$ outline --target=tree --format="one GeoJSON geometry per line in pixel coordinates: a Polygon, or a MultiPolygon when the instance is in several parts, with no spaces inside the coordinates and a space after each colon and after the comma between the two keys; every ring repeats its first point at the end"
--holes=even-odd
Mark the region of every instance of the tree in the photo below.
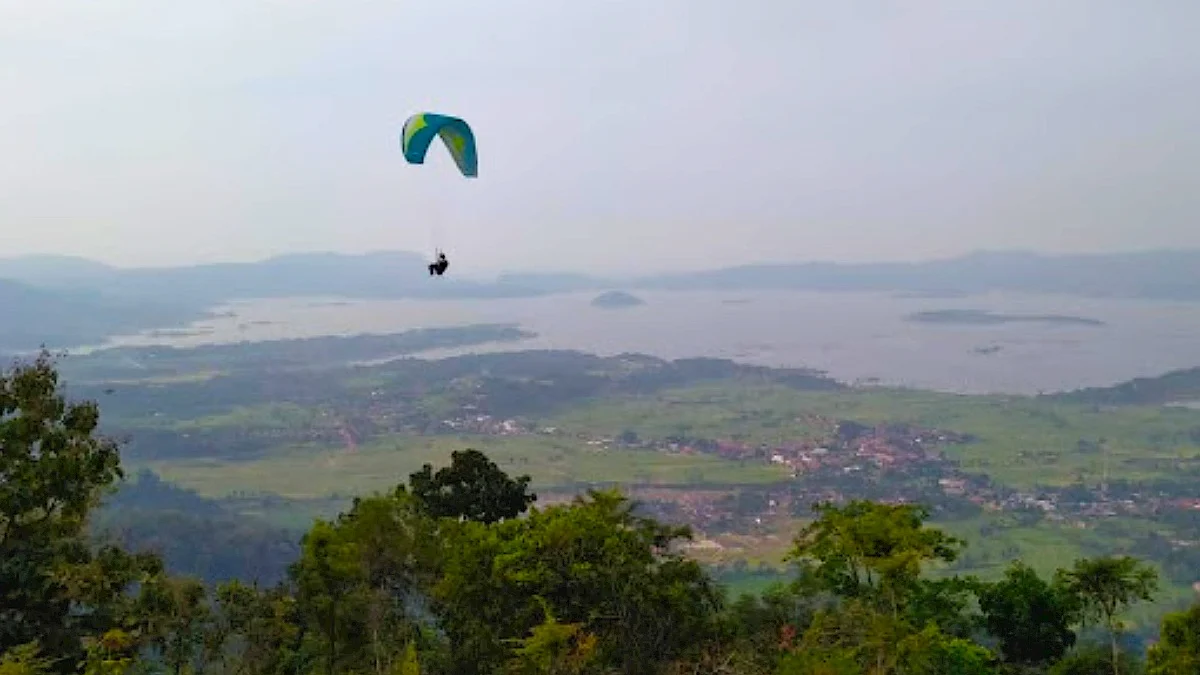
{"type": "Polygon", "coordinates": [[[446,550],[455,540],[464,524],[432,518],[419,499],[400,486],[391,493],[355,499],[351,508],[331,522],[318,520],[301,542],[302,556],[290,572],[296,587],[298,610],[321,637],[320,651],[328,674],[339,670],[370,671],[383,675],[403,667],[404,651],[421,629],[414,617],[426,614],[430,590],[440,575],[446,550]]]}
{"type": "Polygon", "coordinates": [[[71,670],[83,654],[82,639],[118,626],[127,585],[153,570],[157,563],[152,556],[130,556],[112,546],[93,551],[84,536],[85,520],[105,489],[122,477],[117,444],[96,435],[100,414],[94,402],[67,402],[60,389],[59,376],[48,353],[44,351],[31,363],[18,364],[0,376],[0,652],[34,641],[56,660],[56,668],[71,670]]]}
{"type": "Polygon", "coordinates": [[[893,505],[856,500],[842,507],[827,503],[813,506],[818,518],[801,530],[787,559],[801,564],[803,577],[820,588],[845,598],[865,598],[888,607],[893,614],[898,614],[915,587],[922,571],[922,564],[936,561],[953,562],[962,546],[962,541],[923,524],[928,515],[923,508],[910,504],[893,505]]]}
{"type": "Polygon", "coordinates": [[[542,602],[545,618],[543,622],[532,629],[527,637],[515,641],[518,645],[506,668],[508,675],[581,675],[596,661],[596,636],[584,632],[582,624],[563,624],[558,622],[549,608],[542,602]]]}
{"type": "Polygon", "coordinates": [[[766,589],[759,595],[743,594],[728,604],[721,616],[721,641],[726,647],[713,657],[737,662],[738,672],[768,672],[773,670],[783,651],[793,646],[798,626],[801,630],[812,622],[814,611],[813,602],[791,585],[777,584],[766,589]]]}
{"type": "Polygon", "coordinates": [[[1077,560],[1071,570],[1059,570],[1058,582],[1077,598],[1085,621],[1101,620],[1109,633],[1111,650],[1111,662],[1114,675],[1120,675],[1120,650],[1117,638],[1123,627],[1119,617],[1120,613],[1138,601],[1150,601],[1157,590],[1157,572],[1131,556],[1105,557],[1077,560]]]}
{"type": "Polygon", "coordinates": [[[434,473],[431,465],[427,464],[419,471],[410,475],[410,490],[434,517],[445,517],[469,520],[487,524],[513,518],[525,512],[537,496],[526,491],[531,478],[527,475],[512,479],[480,451],[470,449],[452,452],[450,465],[434,473]]]}
{"type": "Polygon", "coordinates": [[[1149,649],[1147,675],[1182,675],[1200,672],[1200,604],[1196,604],[1187,610],[1168,614],[1162,619],[1159,642],[1149,649]]]}
{"type": "Polygon", "coordinates": [[[365,575],[360,563],[360,554],[354,542],[345,540],[332,524],[318,520],[302,540],[302,557],[293,567],[292,574],[297,586],[297,599],[301,611],[322,636],[325,664],[325,675],[334,675],[356,650],[364,635],[365,575]]]}
{"type": "Polygon", "coordinates": [[[301,646],[303,617],[299,614],[297,602],[287,588],[279,586],[264,591],[233,580],[216,588],[216,612],[205,642],[210,661],[234,665],[217,671],[261,675],[288,672],[304,672],[310,669],[301,667],[301,646]]]}
{"type": "Polygon", "coordinates": [[[797,647],[781,660],[779,675],[847,675],[865,673],[873,675],[888,675],[896,672],[900,655],[898,647],[909,631],[903,622],[891,614],[879,612],[872,601],[855,597],[838,606],[820,611],[804,633],[797,647]]]}
{"type": "Polygon", "coordinates": [[[459,663],[455,672],[479,673],[479,663],[497,663],[509,659],[508,641],[525,638],[544,619],[545,607],[563,624],[582,624],[582,630],[597,637],[598,660],[631,675],[654,672],[660,664],[673,659],[711,634],[721,596],[698,563],[670,550],[674,541],[690,536],[690,531],[633,515],[633,504],[616,492],[590,492],[571,503],[533,511],[525,518],[490,525],[468,523],[452,547],[444,574],[436,589],[437,607],[459,663]]]}
{"type": "Polygon", "coordinates": [[[945,635],[931,625],[920,632],[909,635],[898,645],[900,672],[910,675],[993,675],[996,671],[993,664],[996,659],[989,650],[969,640],[945,635]]]}
{"type": "MultiPolygon", "coordinates": [[[[1111,652],[1107,646],[1092,644],[1073,650],[1049,668],[1048,675],[1105,675],[1113,670],[1111,652]]],[[[1138,662],[1125,653],[1120,653],[1121,673],[1137,673],[1138,662]]]]}
{"type": "Polygon", "coordinates": [[[202,583],[196,579],[174,578],[158,574],[143,585],[138,600],[137,613],[151,644],[158,648],[169,671],[175,675],[180,675],[204,655],[203,647],[204,637],[208,632],[211,613],[207,601],[207,592],[202,583]]]}
{"type": "Polygon", "coordinates": [[[371,646],[371,660],[377,673],[390,672],[396,659],[403,658],[398,650],[407,642],[407,607],[423,602],[440,570],[444,545],[452,533],[437,530],[438,523],[426,515],[417,498],[398,488],[392,495],[356,499],[350,511],[339,517],[336,527],[339,538],[353,545],[358,558],[367,603],[365,620],[371,646]]]}
{"type": "Polygon", "coordinates": [[[83,675],[125,675],[135,666],[135,657],[136,642],[133,636],[120,629],[111,629],[98,638],[90,637],[85,639],[86,649],[86,656],[80,663],[83,675]]]}
{"type": "Polygon", "coordinates": [[[995,658],[987,649],[968,640],[944,634],[932,623],[919,630],[906,620],[878,610],[872,603],[864,599],[852,599],[838,606],[821,611],[806,631],[799,645],[781,660],[778,675],[993,675],[995,658]]]}
{"type": "Polygon", "coordinates": [[[1078,609],[1072,595],[1061,583],[1051,584],[1040,578],[1034,570],[1020,561],[1014,561],[1005,572],[1003,579],[993,583],[981,585],[978,593],[979,601],[989,633],[998,639],[1001,652],[1008,663],[1027,665],[1043,665],[1057,660],[1075,644],[1076,636],[1070,628],[1078,609]]]}

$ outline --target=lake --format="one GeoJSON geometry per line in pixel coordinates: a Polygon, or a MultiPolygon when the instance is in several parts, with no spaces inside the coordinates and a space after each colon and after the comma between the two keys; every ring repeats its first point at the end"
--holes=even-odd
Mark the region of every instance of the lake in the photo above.
{"type": "Polygon", "coordinates": [[[228,314],[192,325],[197,334],[161,333],[114,338],[108,345],[172,344],[177,346],[343,334],[397,332],[415,328],[498,322],[517,323],[540,336],[522,343],[422,354],[434,358],[458,353],[523,349],[574,349],[603,354],[638,352],[666,358],[709,356],[763,365],[816,368],[845,381],[877,380],[881,383],[968,393],[1031,393],[1096,386],[1200,365],[1200,304],[1000,293],[956,298],[917,297],[885,293],[775,291],[732,293],[696,292],[637,292],[646,305],[610,310],[590,306],[597,293],[565,294],[539,298],[472,301],[351,301],[329,298],[243,301],[214,310],[228,314]],[[905,320],[910,313],[965,308],[1003,314],[1074,316],[1106,322],[1101,326],[1060,323],[924,323],[905,320]]]}

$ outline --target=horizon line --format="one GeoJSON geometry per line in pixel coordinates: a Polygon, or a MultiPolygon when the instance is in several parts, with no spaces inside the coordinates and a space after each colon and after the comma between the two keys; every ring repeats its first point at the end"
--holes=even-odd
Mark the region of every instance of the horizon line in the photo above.
{"type": "MultiPolygon", "coordinates": [[[[1200,254],[1200,248],[1159,248],[1129,249],[1102,252],[1088,251],[1073,252],[1045,251],[1029,248],[972,249],[956,254],[915,259],[882,259],[867,261],[846,261],[811,259],[748,262],[716,267],[700,267],[693,269],[665,271],[655,276],[666,276],[749,269],[807,266],[858,267],[883,265],[912,266],[952,261],[981,256],[1018,256],[1047,259],[1096,258],[1174,254],[1200,254]]],[[[41,259],[46,260],[69,261],[104,267],[117,272],[175,270],[223,266],[248,266],[305,257],[364,258],[376,256],[401,255],[425,258],[420,252],[401,249],[374,249],[355,253],[326,250],[301,251],[276,254],[249,260],[225,260],[173,265],[144,265],[122,266],[79,255],[51,253],[32,253],[0,257],[0,264],[41,259]]],[[[604,279],[611,276],[622,277],[629,275],[566,270],[505,270],[489,275],[499,279],[509,276],[572,276],[604,279]]]]}

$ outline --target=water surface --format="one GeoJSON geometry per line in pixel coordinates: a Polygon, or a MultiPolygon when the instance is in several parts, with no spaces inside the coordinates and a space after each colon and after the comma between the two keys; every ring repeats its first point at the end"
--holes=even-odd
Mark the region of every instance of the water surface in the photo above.
{"type": "Polygon", "coordinates": [[[432,357],[467,352],[549,348],[582,350],[605,355],[635,351],[667,358],[704,356],[729,358],[762,365],[817,368],[845,381],[865,380],[966,393],[1000,392],[1031,393],[1094,386],[1200,365],[1200,304],[1000,293],[956,298],[921,297],[882,293],[776,292],[745,293],[683,292],[636,292],[646,305],[606,311],[589,305],[597,293],[566,294],[532,299],[469,301],[350,301],[326,298],[247,301],[216,309],[230,314],[194,324],[192,335],[143,335],[117,338],[111,344],[160,344],[187,345],[344,334],[397,332],[414,328],[511,321],[540,335],[524,343],[425,353],[432,357]],[[904,318],[914,312],[961,309],[1024,315],[1067,315],[1101,321],[1104,325],[1012,323],[964,325],[913,322],[904,318]]]}

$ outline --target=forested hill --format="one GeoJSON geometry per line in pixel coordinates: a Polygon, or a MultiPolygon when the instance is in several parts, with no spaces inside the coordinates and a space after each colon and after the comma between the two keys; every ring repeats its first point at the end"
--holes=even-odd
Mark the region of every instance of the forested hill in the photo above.
{"type": "Polygon", "coordinates": [[[207,581],[256,580],[269,585],[284,580],[287,568],[300,556],[299,542],[304,530],[278,527],[254,516],[233,511],[221,503],[164,481],[151,471],[143,469],[136,477],[121,484],[117,490],[103,500],[102,507],[90,523],[93,536],[100,541],[110,541],[129,549],[152,551],[161,557],[167,569],[176,574],[196,577],[207,581]]]}
{"type": "Polygon", "coordinates": [[[138,330],[151,325],[171,325],[196,318],[201,314],[198,307],[176,303],[145,303],[119,299],[80,288],[76,290],[54,290],[0,278],[0,354],[35,349],[40,345],[59,346],[102,342],[106,337],[118,333],[138,330]]]}
{"type": "Polygon", "coordinates": [[[1042,397],[1065,402],[1100,405],[1148,405],[1185,404],[1200,401],[1200,367],[1174,371],[1155,377],[1138,378],[1108,387],[1086,388],[1069,392],[1047,395],[1042,397]]]}

